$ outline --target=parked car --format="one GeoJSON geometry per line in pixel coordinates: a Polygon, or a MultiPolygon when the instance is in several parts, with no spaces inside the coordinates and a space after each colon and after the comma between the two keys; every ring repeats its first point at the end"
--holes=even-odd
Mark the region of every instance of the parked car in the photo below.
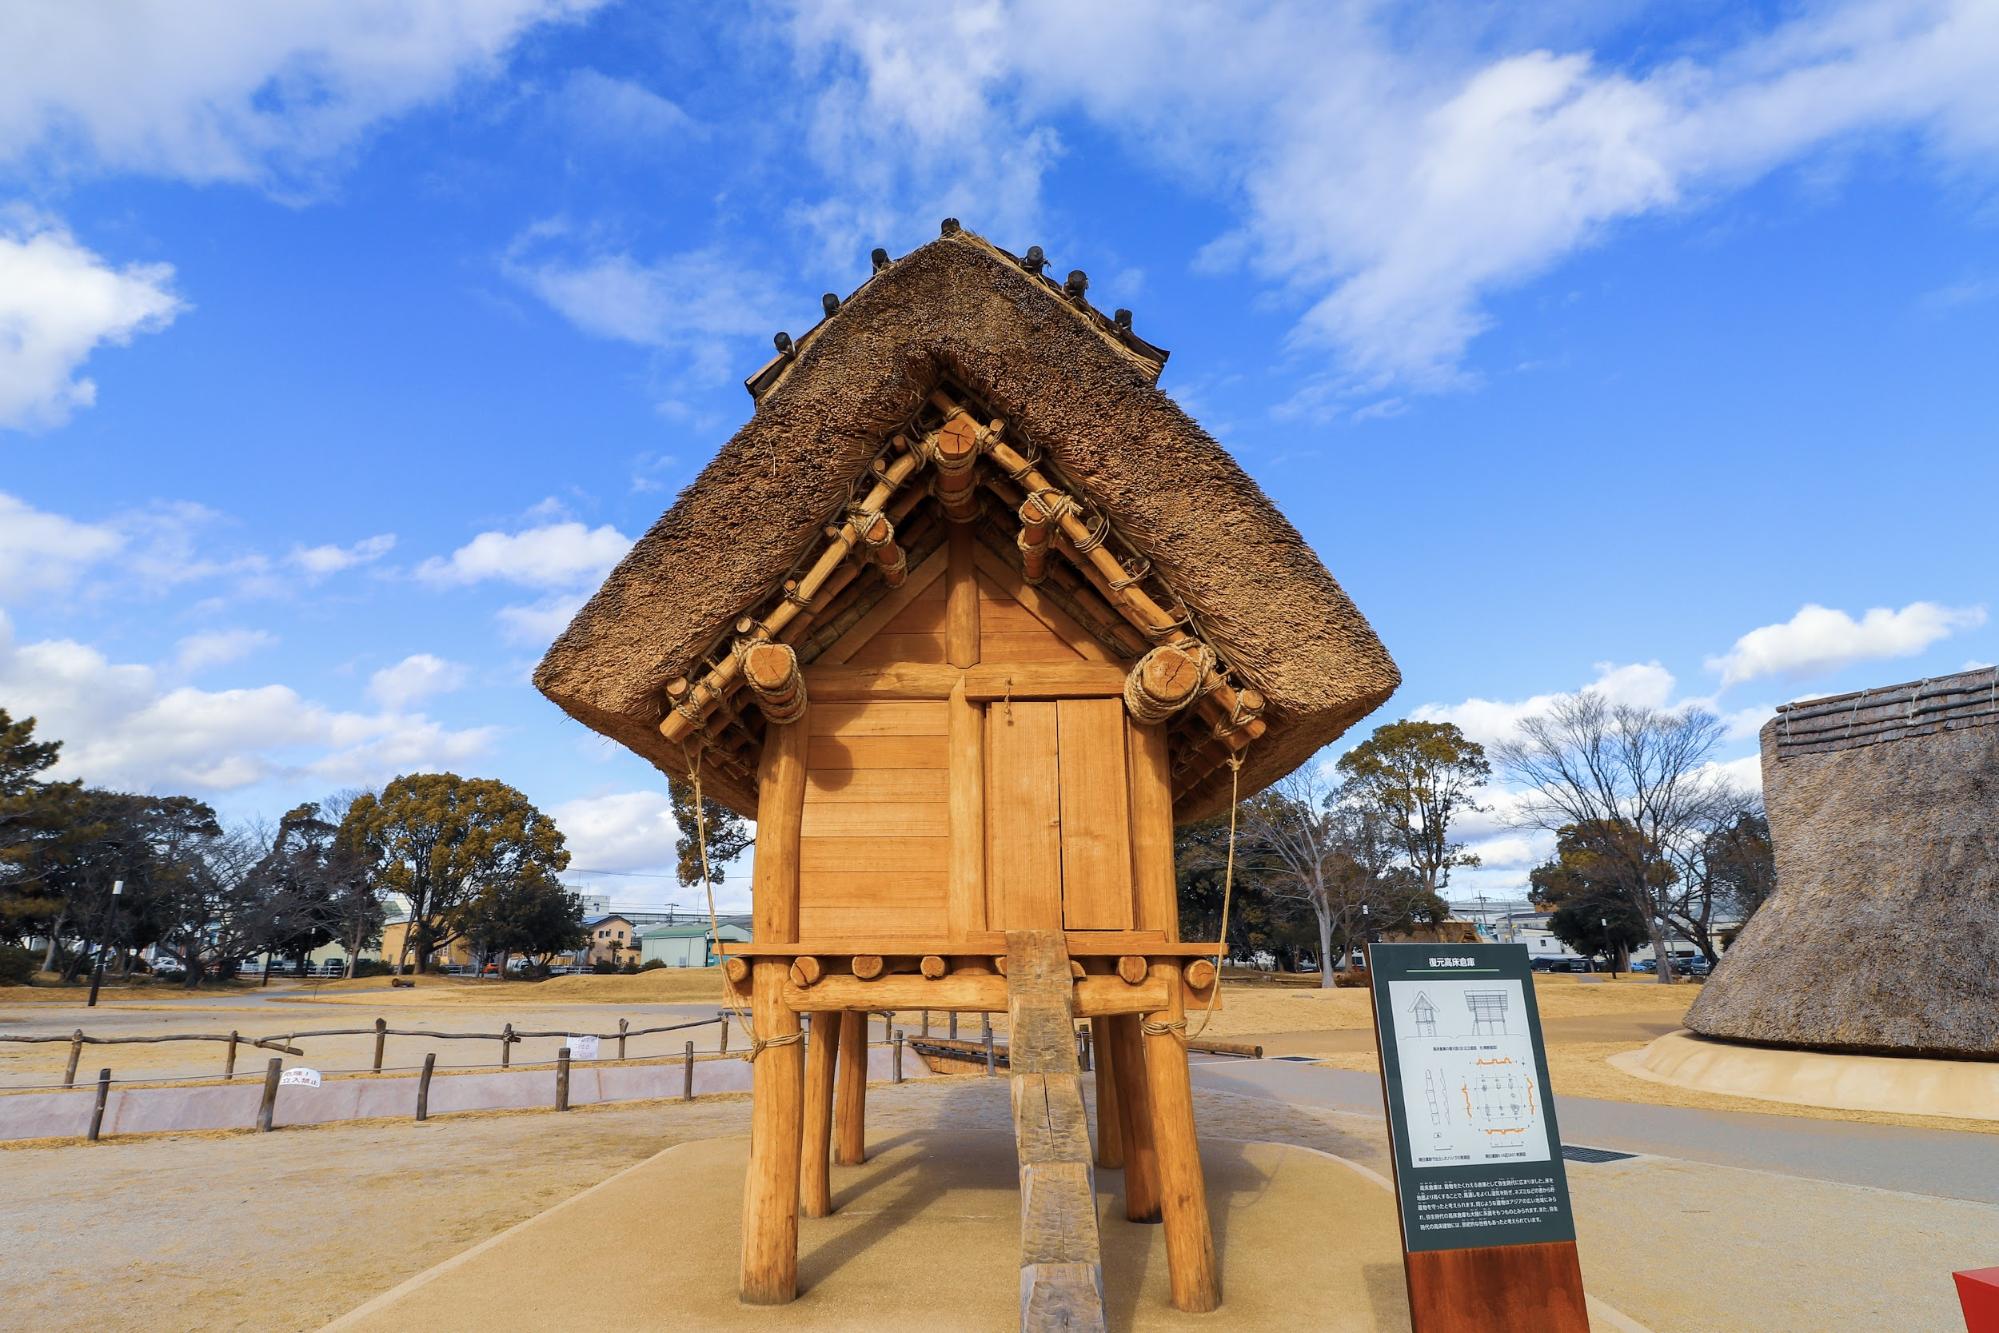
{"type": "Polygon", "coordinates": [[[1589,959],[1569,957],[1558,957],[1549,960],[1546,970],[1550,972],[1569,973],[1587,973],[1595,971],[1594,962],[1589,959]]]}

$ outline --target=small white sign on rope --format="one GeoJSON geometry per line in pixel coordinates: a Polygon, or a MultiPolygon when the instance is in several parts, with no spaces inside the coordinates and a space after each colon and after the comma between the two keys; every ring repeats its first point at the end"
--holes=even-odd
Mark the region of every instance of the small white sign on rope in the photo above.
{"type": "Polygon", "coordinates": [[[304,1067],[295,1067],[282,1072],[280,1079],[280,1086],[301,1086],[317,1088],[322,1087],[322,1077],[319,1071],[304,1067]]]}
{"type": "Polygon", "coordinates": [[[573,1060],[594,1060],[598,1058],[599,1050],[599,1038],[595,1035],[571,1035],[566,1040],[573,1060]]]}

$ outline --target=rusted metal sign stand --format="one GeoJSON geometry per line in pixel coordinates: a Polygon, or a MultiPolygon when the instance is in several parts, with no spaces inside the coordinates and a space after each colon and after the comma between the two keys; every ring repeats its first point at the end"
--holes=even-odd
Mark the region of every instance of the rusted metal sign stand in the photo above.
{"type": "Polygon", "coordinates": [[[1588,1333],[1584,1291],[1527,950],[1521,945],[1375,945],[1370,951],[1371,984],[1414,1333],[1588,1333]]]}

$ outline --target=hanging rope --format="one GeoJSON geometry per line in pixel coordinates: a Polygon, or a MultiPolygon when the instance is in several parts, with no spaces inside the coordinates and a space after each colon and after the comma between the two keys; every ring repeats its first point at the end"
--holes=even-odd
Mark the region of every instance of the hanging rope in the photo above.
{"type": "MultiPolygon", "coordinates": [[[[703,792],[699,749],[683,742],[682,748],[693,793],[697,831],[697,844],[712,938],[720,950],[719,924],[714,898],[705,824],[705,800],[703,792]]],[[[725,984],[724,999],[729,1012],[748,1041],[748,1048],[741,1058],[752,1063],[766,1047],[792,1044],[802,1040],[802,1030],[767,1040],[759,1038],[751,1021],[735,1000],[733,988],[725,984]]]]}
{"type": "MultiPolygon", "coordinates": [[[[1227,931],[1231,905],[1239,807],[1239,786],[1240,772],[1246,755],[1245,751],[1231,754],[1227,760],[1231,770],[1231,802],[1221,922],[1215,959],[1215,977],[1200,1024],[1192,1035],[1197,1040],[1206,1030],[1212,1017],[1221,986],[1223,962],[1227,952],[1227,931]]],[[[1184,1030],[1184,1018],[1180,1024],[1184,1030]]]]}

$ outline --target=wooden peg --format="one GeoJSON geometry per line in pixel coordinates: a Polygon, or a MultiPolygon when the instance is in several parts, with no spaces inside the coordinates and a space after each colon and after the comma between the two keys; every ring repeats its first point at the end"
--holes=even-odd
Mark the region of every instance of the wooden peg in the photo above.
{"type": "Polygon", "coordinates": [[[793,962],[789,970],[789,975],[793,984],[802,987],[809,987],[817,983],[825,973],[824,963],[816,957],[807,956],[798,958],[793,962]]]}
{"type": "Polygon", "coordinates": [[[1136,986],[1145,981],[1149,973],[1149,964],[1143,956],[1125,955],[1119,958],[1117,965],[1117,973],[1126,984],[1136,986]]]}
{"type": "Polygon", "coordinates": [[[924,955],[920,962],[920,972],[926,979],[935,980],[941,979],[947,975],[949,971],[948,965],[943,957],[935,955],[924,955]]]}
{"type": "Polygon", "coordinates": [[[853,975],[864,982],[876,979],[883,975],[885,968],[884,959],[879,955],[864,954],[854,956],[852,962],[853,975]]]}

